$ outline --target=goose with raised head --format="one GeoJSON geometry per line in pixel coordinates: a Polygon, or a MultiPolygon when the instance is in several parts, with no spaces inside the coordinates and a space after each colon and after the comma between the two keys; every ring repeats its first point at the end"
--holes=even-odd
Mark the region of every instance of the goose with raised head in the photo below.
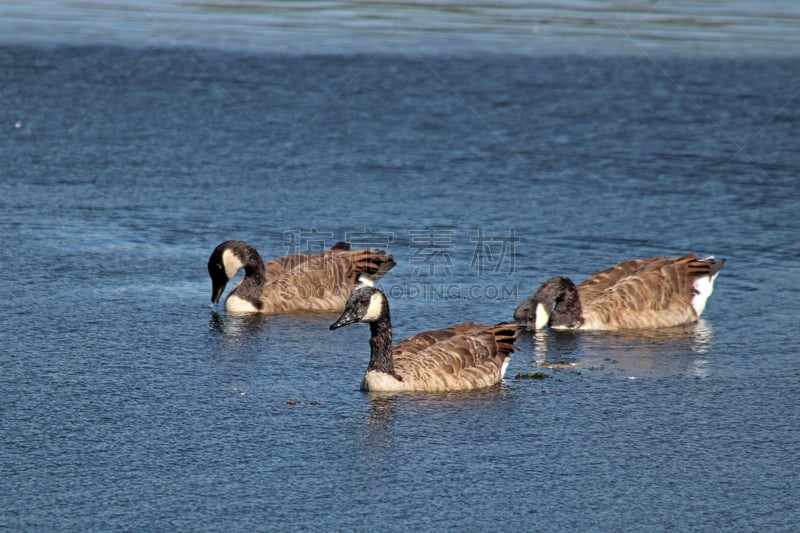
{"type": "Polygon", "coordinates": [[[341,316],[330,326],[331,330],[359,322],[369,323],[371,334],[369,363],[360,388],[365,391],[419,391],[434,392],[464,390],[488,387],[501,381],[513,351],[517,328],[515,324],[500,324],[493,326],[466,323],[443,329],[428,331],[407,338],[392,346],[392,328],[388,302],[384,293],[373,286],[362,286],[353,291],[341,316]]]}
{"type": "Polygon", "coordinates": [[[255,248],[244,241],[228,240],[218,245],[209,257],[208,268],[212,283],[212,303],[218,303],[229,280],[233,278],[239,270],[244,270],[244,275],[240,281],[230,292],[225,301],[227,311],[234,314],[257,313],[329,312],[341,312],[353,288],[365,280],[373,282],[385,275],[395,264],[391,255],[377,249],[350,250],[348,243],[337,243],[334,247],[318,254],[296,254],[271,260],[265,263],[255,248]]]}
{"type": "Polygon", "coordinates": [[[715,280],[726,259],[702,258],[693,253],[677,258],[657,257],[626,261],[591,276],[577,286],[568,278],[556,275],[544,282],[534,295],[520,304],[514,314],[517,324],[527,329],[541,329],[548,325],[555,329],[611,330],[670,327],[695,322],[700,317],[713,290],[715,280]]]}

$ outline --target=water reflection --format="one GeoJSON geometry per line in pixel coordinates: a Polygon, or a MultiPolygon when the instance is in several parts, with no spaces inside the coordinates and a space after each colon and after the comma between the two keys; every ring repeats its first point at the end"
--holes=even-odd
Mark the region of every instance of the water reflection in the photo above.
{"type": "Polygon", "coordinates": [[[710,361],[706,356],[713,342],[713,331],[710,325],[702,319],[695,323],[671,328],[609,332],[564,331],[544,330],[524,336],[520,343],[520,357],[528,347],[525,337],[532,343],[533,361],[536,366],[553,369],[576,368],[599,368],[619,370],[632,376],[652,374],[684,374],[696,377],[707,377],[710,372],[710,361]]]}
{"type": "Polygon", "coordinates": [[[403,402],[423,409],[460,408],[478,401],[491,401],[507,396],[508,388],[502,383],[498,383],[491,386],[473,390],[442,392],[364,392],[374,404],[383,405],[389,402],[403,402]]]}
{"type": "Polygon", "coordinates": [[[330,313],[298,313],[287,315],[259,314],[237,315],[221,314],[212,309],[209,327],[212,332],[231,337],[246,337],[262,330],[264,326],[272,325],[286,331],[303,331],[314,330],[327,331],[329,324],[339,315],[330,313]]]}
{"type": "Polygon", "coordinates": [[[444,426],[442,420],[471,410],[492,408],[504,400],[511,389],[504,383],[499,383],[492,386],[476,390],[439,393],[395,392],[374,392],[364,393],[369,403],[367,423],[364,434],[364,449],[362,453],[367,461],[382,461],[394,443],[394,426],[400,420],[400,424],[407,424],[409,419],[414,422],[415,432],[421,435],[440,434],[444,426]]]}
{"type": "Polygon", "coordinates": [[[382,462],[388,453],[393,441],[393,423],[395,416],[395,402],[393,397],[389,396],[377,396],[370,399],[368,412],[369,416],[365,434],[364,451],[363,453],[367,462],[382,462]]]}
{"type": "Polygon", "coordinates": [[[209,322],[209,327],[211,331],[222,336],[235,338],[249,336],[271,322],[272,315],[255,314],[249,315],[231,315],[221,314],[212,310],[209,322]]]}

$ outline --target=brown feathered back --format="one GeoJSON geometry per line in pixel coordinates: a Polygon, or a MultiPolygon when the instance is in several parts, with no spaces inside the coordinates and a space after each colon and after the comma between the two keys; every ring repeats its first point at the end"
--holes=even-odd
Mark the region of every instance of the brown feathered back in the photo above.
{"type": "Polygon", "coordinates": [[[694,283],[698,277],[709,275],[714,260],[699,259],[694,253],[678,258],[658,257],[624,262],[592,276],[577,287],[583,309],[583,329],[614,329],[667,327],[696,321],[698,317],[692,304],[694,283]]]}
{"type": "Polygon", "coordinates": [[[391,256],[381,250],[371,249],[362,249],[353,251],[339,250],[327,250],[322,254],[310,255],[300,254],[277,259],[266,263],[267,281],[263,288],[261,299],[263,307],[262,312],[321,311],[341,311],[345,304],[353,288],[357,285],[362,274],[379,278],[395,264],[391,256]]]}
{"type": "Polygon", "coordinates": [[[491,326],[468,323],[443,329],[425,332],[410,337],[397,344],[392,351],[396,373],[403,378],[403,389],[425,391],[464,390],[490,386],[500,381],[514,347],[516,326],[512,324],[502,324],[491,326]]]}
{"type": "Polygon", "coordinates": [[[593,274],[578,285],[578,291],[583,301],[591,301],[624,278],[631,275],[641,268],[657,258],[649,258],[647,259],[630,260],[621,262],[605,270],[593,274]]]}

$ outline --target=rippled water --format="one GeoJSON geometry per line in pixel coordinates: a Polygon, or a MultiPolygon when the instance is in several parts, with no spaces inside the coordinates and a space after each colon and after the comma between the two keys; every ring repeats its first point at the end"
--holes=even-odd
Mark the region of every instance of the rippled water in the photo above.
{"type": "Polygon", "coordinates": [[[794,57],[515,55],[484,53],[289,55],[250,50],[56,45],[0,47],[0,228],[2,232],[0,292],[6,304],[0,335],[0,529],[9,530],[720,530],[794,530],[799,520],[800,438],[797,303],[800,291],[798,198],[800,61],[794,57]],[[357,389],[368,359],[368,327],[328,331],[331,316],[232,317],[211,304],[205,261],[215,245],[229,237],[248,240],[267,258],[338,240],[385,245],[399,264],[384,280],[397,336],[472,319],[488,323],[509,319],[517,303],[554,272],[580,279],[623,258],[694,251],[728,258],[701,323],[681,328],[637,333],[523,335],[501,387],[454,395],[367,395],[357,389]]]}

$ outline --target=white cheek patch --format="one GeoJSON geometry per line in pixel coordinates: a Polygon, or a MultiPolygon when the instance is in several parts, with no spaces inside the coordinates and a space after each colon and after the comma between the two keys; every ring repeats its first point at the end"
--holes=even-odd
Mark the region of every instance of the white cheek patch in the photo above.
{"type": "Polygon", "coordinates": [[[536,312],[535,314],[536,318],[535,325],[535,329],[538,330],[543,329],[547,324],[549,320],[550,316],[550,312],[546,309],[542,303],[538,303],[536,308],[536,312]]]}
{"type": "Polygon", "coordinates": [[[239,270],[243,268],[243,262],[229,249],[225,249],[222,254],[222,262],[228,279],[232,279],[239,270]]]}
{"type": "Polygon", "coordinates": [[[369,305],[365,314],[361,320],[363,322],[369,322],[377,320],[381,315],[383,307],[383,297],[380,292],[376,292],[371,295],[369,305]]]}

